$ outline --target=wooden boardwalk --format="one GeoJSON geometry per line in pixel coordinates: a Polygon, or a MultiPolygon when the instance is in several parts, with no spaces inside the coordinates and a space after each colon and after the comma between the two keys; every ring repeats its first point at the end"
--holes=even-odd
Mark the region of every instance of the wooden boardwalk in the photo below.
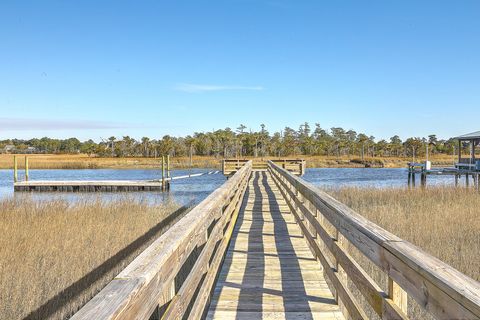
{"type": "Polygon", "coordinates": [[[340,319],[344,318],[334,298],[325,281],[321,267],[308,248],[307,243],[288,206],[274,182],[269,172],[257,172],[252,173],[230,245],[216,285],[208,313],[206,319],[304,319],[340,319]]]}

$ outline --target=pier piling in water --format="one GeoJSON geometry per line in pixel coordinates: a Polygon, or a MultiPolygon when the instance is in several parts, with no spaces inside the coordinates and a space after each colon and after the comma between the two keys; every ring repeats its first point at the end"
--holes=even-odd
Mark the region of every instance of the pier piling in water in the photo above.
{"type": "Polygon", "coordinates": [[[27,156],[25,156],[25,181],[28,181],[29,179],[29,164],[28,160],[29,160],[27,156]]]}
{"type": "Polygon", "coordinates": [[[18,173],[17,158],[18,157],[14,156],[14,181],[15,183],[18,182],[18,173]]]}

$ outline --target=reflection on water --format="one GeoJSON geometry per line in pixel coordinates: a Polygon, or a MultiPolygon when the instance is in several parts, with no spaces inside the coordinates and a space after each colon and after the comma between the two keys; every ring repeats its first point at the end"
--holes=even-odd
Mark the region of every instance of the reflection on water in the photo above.
{"type": "MultiPolygon", "coordinates": [[[[156,202],[160,201],[173,200],[181,204],[198,203],[219,186],[227,180],[221,173],[172,181],[170,193],[153,192],[103,193],[13,193],[13,170],[0,170],[0,198],[16,196],[14,198],[29,197],[36,200],[65,199],[69,201],[74,201],[78,199],[100,199],[113,200],[128,197],[156,202]]],[[[307,170],[304,179],[320,187],[333,188],[348,186],[367,187],[405,187],[407,182],[407,169],[401,168],[316,168],[307,170]]],[[[90,170],[30,170],[30,180],[144,180],[159,179],[161,175],[161,170],[139,170],[94,169],[90,170]]],[[[453,185],[454,179],[450,176],[428,176],[428,185],[437,185],[442,184],[453,185]]],[[[208,169],[194,169],[190,170],[172,170],[172,176],[179,176],[191,173],[201,173],[211,171],[208,169]]],[[[23,172],[19,170],[19,180],[23,179],[23,172]]]]}

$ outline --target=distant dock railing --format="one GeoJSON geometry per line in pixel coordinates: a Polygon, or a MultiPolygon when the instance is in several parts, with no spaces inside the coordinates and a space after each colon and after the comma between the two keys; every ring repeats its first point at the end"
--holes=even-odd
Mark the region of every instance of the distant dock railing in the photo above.
{"type": "MultiPolygon", "coordinates": [[[[270,160],[254,159],[252,166],[253,170],[267,170],[267,161],[271,161],[279,166],[295,175],[299,176],[303,176],[305,173],[306,165],[306,161],[302,159],[274,159],[270,160]]],[[[244,159],[224,159],[222,162],[222,170],[224,175],[229,176],[233,174],[240,169],[243,165],[250,160],[244,159]]]]}
{"type": "Polygon", "coordinates": [[[407,319],[407,302],[410,297],[437,319],[480,319],[480,283],[470,278],[436,258],[424,252],[419,248],[381,228],[309,183],[293,175],[273,162],[269,162],[268,167],[302,230],[311,249],[320,261],[337,297],[341,302],[352,319],[369,319],[346,283],[350,280],[381,319],[407,319]],[[387,293],[374,281],[346,249],[349,243],[388,276],[388,288],[387,293]]]}

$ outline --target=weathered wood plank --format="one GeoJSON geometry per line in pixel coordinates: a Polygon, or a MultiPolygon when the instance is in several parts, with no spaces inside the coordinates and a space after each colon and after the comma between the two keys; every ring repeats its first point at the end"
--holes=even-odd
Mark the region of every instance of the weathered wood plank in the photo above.
{"type": "Polygon", "coordinates": [[[290,319],[294,316],[313,320],[316,314],[326,317],[330,315],[336,319],[344,319],[325,280],[321,268],[313,257],[301,232],[282,195],[269,174],[256,172],[252,178],[247,192],[245,204],[241,211],[237,225],[215,288],[207,319],[243,318],[242,314],[265,319],[290,319]]]}

